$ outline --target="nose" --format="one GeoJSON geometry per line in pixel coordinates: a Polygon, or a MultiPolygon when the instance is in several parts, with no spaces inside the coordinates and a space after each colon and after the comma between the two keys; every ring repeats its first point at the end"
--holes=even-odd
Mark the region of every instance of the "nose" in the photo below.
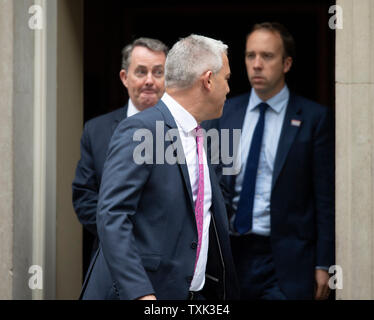
{"type": "Polygon", "coordinates": [[[258,69],[262,69],[262,61],[260,57],[261,56],[256,56],[256,58],[254,60],[253,68],[258,69]]]}
{"type": "Polygon", "coordinates": [[[152,73],[153,72],[148,72],[147,77],[146,75],[145,85],[150,86],[152,86],[154,83],[154,79],[152,73]]]}

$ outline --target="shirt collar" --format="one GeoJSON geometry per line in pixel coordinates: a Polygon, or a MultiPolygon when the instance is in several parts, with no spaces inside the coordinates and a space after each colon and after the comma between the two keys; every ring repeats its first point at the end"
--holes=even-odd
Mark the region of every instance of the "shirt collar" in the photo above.
{"type": "Polygon", "coordinates": [[[178,126],[179,127],[186,133],[188,133],[195,129],[198,125],[198,124],[195,118],[182,106],[174,99],[169,95],[165,92],[162,98],[161,99],[166,105],[171,113],[178,126]]]}
{"type": "MultiPolygon", "coordinates": [[[[271,98],[269,100],[265,101],[275,112],[280,113],[286,105],[287,100],[288,102],[289,96],[289,90],[286,84],[284,86],[281,91],[271,98]]],[[[252,87],[251,94],[249,103],[249,107],[251,111],[255,109],[257,105],[264,101],[261,100],[258,96],[253,88],[252,87]]]]}
{"type": "Polygon", "coordinates": [[[129,117],[136,114],[140,112],[140,111],[133,103],[131,99],[130,98],[128,102],[127,117],[129,117]]]}

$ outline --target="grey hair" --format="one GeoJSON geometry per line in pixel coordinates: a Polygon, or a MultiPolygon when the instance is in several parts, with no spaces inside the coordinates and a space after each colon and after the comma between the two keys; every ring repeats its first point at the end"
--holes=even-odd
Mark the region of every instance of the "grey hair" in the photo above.
{"type": "Polygon", "coordinates": [[[221,41],[199,35],[191,34],[190,36],[181,39],[176,43],[174,44],[167,57],[165,65],[165,81],[166,87],[188,88],[193,85],[197,78],[205,72],[210,70],[216,75],[221,69],[223,64],[222,55],[227,53],[228,46],[221,41]]]}
{"type": "Polygon", "coordinates": [[[135,40],[130,44],[129,44],[123,48],[122,53],[122,69],[123,69],[127,72],[131,62],[131,55],[134,48],[139,46],[141,47],[145,47],[152,51],[157,52],[164,52],[165,56],[167,56],[168,52],[168,48],[164,43],[159,40],[150,38],[142,37],[135,40]]]}

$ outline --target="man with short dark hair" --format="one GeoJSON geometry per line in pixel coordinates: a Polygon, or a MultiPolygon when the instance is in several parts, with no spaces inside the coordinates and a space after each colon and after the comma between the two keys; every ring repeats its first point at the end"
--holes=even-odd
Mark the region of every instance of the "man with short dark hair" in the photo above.
{"type": "Polygon", "coordinates": [[[92,252],[91,257],[97,249],[98,243],[96,221],[97,202],[105,158],[110,140],[115,129],[120,121],[137,113],[155,105],[161,97],[165,91],[164,80],[164,66],[168,50],[167,46],[158,40],[149,38],[138,38],[124,48],[122,52],[122,68],[120,72],[120,78],[124,86],[127,88],[129,99],[125,106],[107,114],[94,118],[86,123],[81,140],[81,158],[76,169],[76,175],[72,185],[73,195],[73,205],[79,220],[82,224],[94,237],[92,252]]]}
{"type": "Polygon", "coordinates": [[[334,262],[334,142],[332,117],[328,108],[294,94],[290,92],[285,82],[285,75],[290,70],[294,57],[294,40],[285,27],[277,23],[262,23],[255,26],[246,39],[245,61],[249,80],[252,87],[251,92],[231,99],[226,102],[223,115],[215,125],[222,129],[242,129],[241,140],[241,162],[238,175],[222,176],[221,181],[229,214],[233,255],[241,288],[241,299],[327,299],[329,292],[328,282],[329,278],[328,269],[334,262]]]}

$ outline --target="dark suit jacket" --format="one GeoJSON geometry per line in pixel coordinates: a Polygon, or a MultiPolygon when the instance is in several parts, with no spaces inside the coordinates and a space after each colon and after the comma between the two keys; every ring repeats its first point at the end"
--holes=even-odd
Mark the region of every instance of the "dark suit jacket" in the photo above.
{"type": "MultiPolygon", "coordinates": [[[[196,226],[191,188],[186,164],[156,164],[156,141],[156,120],[165,122],[164,131],[178,127],[168,109],[161,100],[156,106],[121,122],[113,135],[104,167],[97,214],[97,223],[100,242],[100,247],[90,267],[82,292],[83,299],[135,299],[142,296],[154,293],[158,299],[186,299],[194,271],[198,235],[196,226]],[[140,129],[147,130],[155,137],[150,142],[154,149],[147,158],[152,164],[139,165],[134,162],[133,154],[140,142],[133,140],[134,132],[140,129]]],[[[207,272],[210,276],[206,281],[205,289],[210,290],[206,294],[209,298],[226,299],[236,299],[238,291],[229,243],[228,226],[224,200],[214,173],[210,169],[210,175],[212,190],[212,217],[210,232],[207,272]]],[[[172,142],[166,141],[163,151],[169,147],[172,142]]]]}
{"type": "MultiPolygon", "coordinates": [[[[271,240],[276,271],[280,286],[287,297],[291,299],[309,299],[313,298],[315,266],[328,266],[334,264],[334,170],[334,139],[332,118],[328,108],[291,93],[277,150],[272,180],[272,188],[270,208],[271,222],[271,240]],[[291,120],[300,120],[300,126],[292,125],[291,120]]],[[[229,99],[225,104],[223,116],[218,120],[205,124],[205,128],[216,127],[223,129],[241,129],[249,101],[250,93],[229,99]]],[[[226,176],[221,175],[221,182],[229,214],[233,214],[232,203],[234,192],[236,175],[226,176]]]]}
{"type": "Polygon", "coordinates": [[[97,250],[98,244],[96,222],[96,214],[98,197],[103,168],[109,143],[113,133],[120,121],[126,117],[127,111],[127,104],[125,106],[107,114],[95,118],[87,122],[85,125],[81,140],[81,156],[76,169],[76,174],[72,186],[72,198],[74,208],[79,220],[85,228],[91,232],[96,237],[93,245],[93,252],[97,250]]]}

